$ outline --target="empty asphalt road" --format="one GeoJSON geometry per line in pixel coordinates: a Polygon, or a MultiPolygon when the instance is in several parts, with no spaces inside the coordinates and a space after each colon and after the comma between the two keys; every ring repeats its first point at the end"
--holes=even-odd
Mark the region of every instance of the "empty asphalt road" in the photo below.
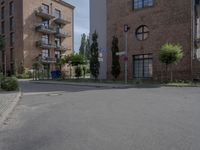
{"type": "Polygon", "coordinates": [[[110,89],[61,85],[43,84],[36,84],[22,81],[21,86],[24,94],[19,104],[5,124],[0,130],[0,150],[200,150],[200,88],[174,88],[170,87],[144,88],[114,89],[110,89]]]}

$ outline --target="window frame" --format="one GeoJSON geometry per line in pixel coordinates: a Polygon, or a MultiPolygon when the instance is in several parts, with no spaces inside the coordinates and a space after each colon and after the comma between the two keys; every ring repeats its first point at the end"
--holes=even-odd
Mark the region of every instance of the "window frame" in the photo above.
{"type": "Polygon", "coordinates": [[[150,31],[148,26],[144,25],[140,25],[136,30],[135,33],[136,39],[139,41],[144,41],[148,39],[150,35],[150,31]],[[143,37],[141,39],[137,36],[140,35],[143,37]],[[139,30],[142,29],[142,30],[140,33],[139,30]],[[145,27],[147,30],[148,31],[145,31],[145,27]],[[145,36],[145,35],[147,35],[146,39],[145,36]]]}
{"type": "Polygon", "coordinates": [[[49,14],[50,12],[50,10],[49,5],[42,3],[42,8],[43,12],[49,14]],[[48,9],[46,9],[46,8],[47,8],[48,9]],[[47,13],[46,11],[47,10],[47,13]]]}
{"type": "Polygon", "coordinates": [[[12,0],[9,4],[9,15],[12,16],[13,16],[14,12],[14,2],[12,0]]]}
{"type": "Polygon", "coordinates": [[[136,10],[140,10],[146,8],[153,7],[155,3],[155,0],[149,0],[147,1],[152,1],[152,5],[146,6],[144,5],[146,0],[139,0],[137,1],[141,1],[142,6],[141,7],[137,7],[136,9],[135,5],[135,1],[137,0],[133,0],[132,2],[132,6],[133,8],[132,9],[136,11],[136,10]]]}
{"type": "Polygon", "coordinates": [[[56,18],[57,20],[57,18],[60,19],[61,17],[61,10],[57,9],[54,10],[54,15],[56,18]],[[57,12],[59,13],[56,13],[57,12]],[[59,16],[56,16],[57,15],[59,16]]]}
{"type": "Polygon", "coordinates": [[[46,59],[49,58],[50,54],[49,49],[42,49],[42,59],[46,59]]]}
{"type": "MultiPolygon", "coordinates": [[[[153,78],[153,54],[151,53],[147,53],[149,54],[143,54],[133,55],[133,78],[136,79],[149,79],[153,78]],[[149,67],[148,69],[150,75],[151,73],[151,76],[145,76],[145,70],[146,72],[145,67],[145,62],[146,60],[150,61],[151,59],[151,72],[149,67]],[[141,68],[138,67],[138,74],[136,77],[136,70],[135,72],[136,68],[135,65],[136,61],[140,61],[143,63],[139,64],[143,67],[141,68]],[[140,77],[140,72],[139,72],[140,70],[142,74],[141,75],[140,77]]],[[[148,64],[150,64],[149,61],[148,64]]]]}
{"type": "Polygon", "coordinates": [[[5,16],[5,7],[3,7],[5,6],[1,7],[1,20],[4,20],[5,16]]]}

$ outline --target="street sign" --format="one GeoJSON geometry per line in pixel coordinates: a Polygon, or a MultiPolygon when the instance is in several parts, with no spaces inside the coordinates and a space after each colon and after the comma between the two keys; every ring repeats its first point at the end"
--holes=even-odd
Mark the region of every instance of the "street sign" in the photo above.
{"type": "Polygon", "coordinates": [[[124,58],[124,61],[128,61],[128,57],[126,55],[124,58]]]}
{"type": "Polygon", "coordinates": [[[122,52],[117,52],[116,55],[119,56],[125,55],[125,51],[120,51],[122,52]]]}
{"type": "Polygon", "coordinates": [[[100,57],[98,58],[99,62],[103,62],[103,58],[100,57]]]}

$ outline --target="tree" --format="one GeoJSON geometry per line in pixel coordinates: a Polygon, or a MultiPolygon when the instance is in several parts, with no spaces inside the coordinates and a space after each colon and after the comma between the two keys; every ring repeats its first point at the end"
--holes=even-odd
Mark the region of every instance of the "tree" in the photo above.
{"type": "Polygon", "coordinates": [[[112,71],[111,72],[114,78],[115,78],[116,80],[119,75],[121,71],[121,69],[119,60],[119,56],[115,54],[118,52],[119,52],[118,43],[118,38],[114,36],[113,35],[112,46],[112,71]]]}
{"type": "Polygon", "coordinates": [[[88,36],[86,42],[85,56],[88,61],[90,58],[90,40],[88,36]]]}
{"type": "MultiPolygon", "coordinates": [[[[166,65],[166,74],[168,71],[168,66],[173,64],[177,64],[183,57],[183,51],[181,46],[179,45],[175,45],[168,43],[166,44],[164,44],[161,48],[160,52],[159,57],[160,62],[166,65]]],[[[172,68],[171,71],[171,76],[170,80],[172,81],[173,79],[172,72],[172,68]]]]}
{"type": "Polygon", "coordinates": [[[75,71],[75,76],[79,79],[82,75],[82,70],[81,66],[77,65],[79,66],[76,66],[75,71]]]}
{"type": "Polygon", "coordinates": [[[71,57],[71,64],[74,66],[82,65],[85,64],[85,59],[83,55],[79,54],[75,53],[77,54],[73,54],[71,57]]]}
{"type": "Polygon", "coordinates": [[[81,35],[81,44],[79,50],[79,54],[85,56],[86,48],[86,34],[85,33],[81,35]]]}
{"type": "Polygon", "coordinates": [[[99,52],[97,38],[98,40],[98,36],[96,32],[97,31],[95,31],[92,36],[92,44],[90,48],[90,68],[91,74],[95,79],[96,81],[99,75],[99,71],[100,65],[98,58],[99,58],[99,52]]]}

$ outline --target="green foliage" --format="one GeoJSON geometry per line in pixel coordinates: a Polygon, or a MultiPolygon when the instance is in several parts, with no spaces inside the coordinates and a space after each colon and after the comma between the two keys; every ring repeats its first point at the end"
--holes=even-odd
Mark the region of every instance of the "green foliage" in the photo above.
{"type": "Polygon", "coordinates": [[[79,54],[84,56],[87,60],[89,60],[90,54],[90,42],[89,37],[87,37],[85,33],[81,35],[81,45],[79,49],[79,54]]]}
{"type": "Polygon", "coordinates": [[[3,90],[10,91],[14,91],[18,89],[18,83],[16,78],[12,77],[5,77],[7,78],[3,78],[3,80],[1,82],[1,87],[3,90]]]}
{"type": "Polygon", "coordinates": [[[82,68],[79,66],[78,65],[75,69],[75,75],[78,79],[79,78],[82,76],[82,68]]]}
{"type": "Polygon", "coordinates": [[[86,52],[85,56],[88,61],[90,58],[90,42],[89,37],[87,37],[86,46],[86,52]]]}
{"type": "Polygon", "coordinates": [[[161,62],[162,63],[167,65],[174,64],[175,64],[182,59],[183,55],[183,51],[181,46],[179,45],[175,45],[168,43],[164,45],[163,45],[160,51],[159,59],[161,62]]]}
{"type": "Polygon", "coordinates": [[[85,64],[85,59],[83,55],[77,53],[75,54],[69,55],[64,57],[62,60],[63,64],[65,63],[69,63],[69,62],[74,66],[81,65],[85,64]]]}
{"type": "Polygon", "coordinates": [[[0,84],[2,80],[4,78],[3,73],[0,72],[0,84]]]}
{"type": "Polygon", "coordinates": [[[86,34],[85,33],[81,35],[81,45],[79,49],[79,54],[84,56],[86,51],[86,34]]]}
{"type": "Polygon", "coordinates": [[[16,78],[21,79],[29,79],[33,77],[33,74],[30,70],[26,69],[25,68],[24,73],[20,74],[16,74],[16,78]]]}
{"type": "Polygon", "coordinates": [[[73,56],[72,54],[71,61],[72,65],[75,66],[81,65],[85,64],[85,59],[83,55],[79,54],[74,54],[73,56]]]}
{"type": "Polygon", "coordinates": [[[119,52],[118,43],[118,38],[114,36],[113,35],[112,48],[112,71],[111,72],[114,78],[116,79],[119,75],[121,71],[120,63],[119,60],[119,56],[115,54],[118,52],[119,52]]]}
{"type": "Polygon", "coordinates": [[[97,43],[98,36],[96,32],[97,31],[95,31],[92,36],[92,44],[90,50],[91,57],[90,58],[90,70],[92,75],[95,79],[95,80],[97,79],[99,75],[99,71],[100,65],[98,58],[99,57],[99,53],[98,42],[97,43]]]}
{"type": "MultiPolygon", "coordinates": [[[[181,46],[179,45],[175,45],[168,43],[164,45],[163,45],[160,51],[159,58],[160,62],[166,65],[166,76],[167,78],[168,67],[169,65],[178,63],[183,57],[183,51],[181,46]]],[[[173,76],[172,67],[171,69],[171,79],[169,80],[173,81],[173,76]]]]}

